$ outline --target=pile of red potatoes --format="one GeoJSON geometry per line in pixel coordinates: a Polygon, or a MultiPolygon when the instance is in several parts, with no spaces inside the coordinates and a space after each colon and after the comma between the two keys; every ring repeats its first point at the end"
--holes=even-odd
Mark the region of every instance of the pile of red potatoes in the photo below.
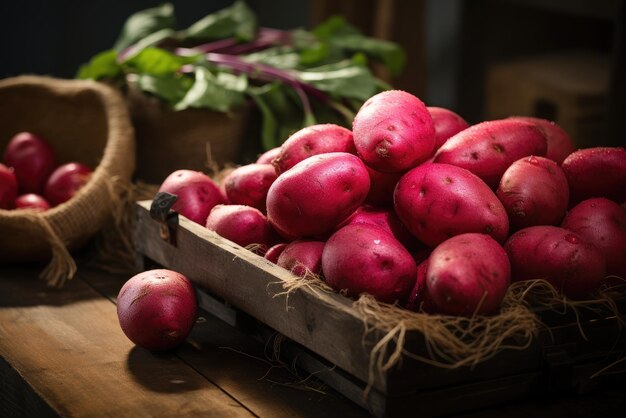
{"type": "Polygon", "coordinates": [[[59,165],[55,150],[43,136],[30,132],[20,132],[10,139],[4,151],[0,168],[0,209],[29,209],[39,211],[44,211],[61,204],[72,198],[89,179],[93,170],[88,166],[79,162],[67,162],[59,165]]]}
{"type": "Polygon", "coordinates": [[[294,133],[279,147],[262,154],[255,163],[235,168],[218,183],[204,173],[181,169],[166,177],[159,190],[179,195],[174,209],[191,220],[301,276],[319,275],[328,285],[352,298],[365,292],[382,301],[413,310],[452,315],[496,314],[511,281],[545,279],[570,299],[590,299],[604,284],[613,284],[626,277],[626,213],[621,205],[626,201],[626,150],[622,147],[599,147],[576,150],[568,134],[552,121],[520,116],[468,125],[464,119],[448,109],[426,106],[420,99],[405,91],[389,90],[371,97],[356,114],[351,130],[330,123],[311,126],[294,133]]]}

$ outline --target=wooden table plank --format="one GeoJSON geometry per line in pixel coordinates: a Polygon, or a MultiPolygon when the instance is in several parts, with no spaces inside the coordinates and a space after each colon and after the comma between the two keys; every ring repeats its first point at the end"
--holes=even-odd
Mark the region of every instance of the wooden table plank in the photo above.
{"type": "MultiPolygon", "coordinates": [[[[209,314],[201,313],[202,317],[194,327],[186,343],[176,350],[176,355],[212,382],[222,388],[260,417],[338,417],[347,418],[368,416],[367,412],[313,378],[301,383],[307,376],[302,374],[296,375],[289,365],[279,363],[272,358],[272,349],[265,347],[256,340],[209,314]]],[[[79,273],[79,278],[113,301],[127,277],[113,275],[94,270],[84,270],[79,273]]]]}
{"type": "Polygon", "coordinates": [[[72,281],[62,290],[47,289],[44,284],[33,279],[33,272],[1,267],[0,272],[0,354],[54,410],[63,416],[159,417],[180,416],[244,417],[255,416],[245,407],[172,354],[157,355],[134,346],[121,331],[117,319],[115,305],[79,280],[72,281]]]}

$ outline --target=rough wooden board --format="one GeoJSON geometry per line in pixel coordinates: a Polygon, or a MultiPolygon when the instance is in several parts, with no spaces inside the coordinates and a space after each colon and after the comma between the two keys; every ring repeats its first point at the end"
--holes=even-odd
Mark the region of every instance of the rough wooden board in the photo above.
{"type": "Polygon", "coordinates": [[[2,268],[0,272],[0,354],[48,404],[62,416],[162,417],[181,416],[241,417],[254,416],[246,408],[173,355],[156,355],[134,346],[122,333],[117,320],[115,305],[77,279],[61,290],[47,289],[42,282],[34,280],[35,274],[24,274],[23,270],[2,268]]]}
{"type": "MultiPolygon", "coordinates": [[[[281,416],[300,417],[339,416],[346,418],[367,416],[367,412],[327,387],[323,387],[315,379],[305,382],[301,382],[307,375],[293,375],[289,364],[284,365],[272,360],[272,348],[262,346],[259,342],[215,317],[203,315],[195,325],[186,343],[176,351],[176,355],[202,375],[241,402],[256,415],[269,418],[281,416]]],[[[83,270],[79,274],[79,278],[110,299],[114,300],[125,279],[124,275],[113,275],[96,270],[83,270]]]]}

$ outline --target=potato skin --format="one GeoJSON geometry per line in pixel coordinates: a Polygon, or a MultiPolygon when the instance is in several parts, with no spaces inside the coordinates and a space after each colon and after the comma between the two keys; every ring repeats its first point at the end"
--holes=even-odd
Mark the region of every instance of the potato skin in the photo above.
{"type": "Polygon", "coordinates": [[[249,206],[259,209],[261,212],[266,213],[266,203],[267,193],[271,184],[278,178],[273,166],[269,164],[255,164],[241,166],[232,171],[225,177],[223,182],[226,195],[230,203],[249,206]]]}
{"type": "Polygon", "coordinates": [[[392,235],[377,226],[366,224],[354,224],[345,226],[330,237],[324,248],[322,258],[322,269],[326,282],[337,291],[346,291],[348,296],[355,297],[362,293],[369,293],[379,301],[391,303],[395,301],[405,301],[415,282],[417,275],[416,264],[411,255],[392,235]]]}
{"type": "Polygon", "coordinates": [[[605,258],[599,249],[574,232],[555,226],[532,226],[518,231],[509,237],[504,246],[511,263],[513,281],[540,279],[544,279],[551,283],[555,288],[571,299],[584,299],[593,295],[598,289],[605,276],[606,270],[605,258]]]}
{"type": "Polygon", "coordinates": [[[352,132],[348,129],[338,125],[337,124],[319,124],[306,127],[294,133],[282,144],[278,156],[273,159],[272,163],[274,166],[277,174],[281,174],[289,169],[299,162],[314,155],[322,154],[332,152],[345,152],[355,154],[356,150],[354,144],[352,132]]]}
{"type": "Polygon", "coordinates": [[[310,157],[279,176],[269,189],[267,200],[268,219],[277,231],[288,240],[307,237],[323,237],[328,235],[363,203],[368,193],[370,185],[369,176],[364,164],[357,156],[347,153],[327,153],[310,157]]]}
{"type": "Polygon", "coordinates": [[[570,210],[560,226],[577,234],[600,249],[606,258],[608,275],[614,275],[626,279],[626,212],[614,201],[604,198],[591,198],[581,202],[570,210]]]}
{"type": "Polygon", "coordinates": [[[268,150],[258,156],[257,160],[254,162],[257,164],[272,164],[273,160],[279,155],[281,151],[281,147],[280,146],[268,150]]]}
{"type": "Polygon", "coordinates": [[[502,175],[513,162],[523,157],[532,155],[545,156],[547,149],[547,139],[534,124],[518,120],[505,119],[482,122],[469,127],[450,138],[435,154],[433,162],[438,163],[445,163],[460,166],[470,171],[479,177],[493,189],[497,188],[502,175]]]}
{"type": "Polygon", "coordinates": [[[339,225],[338,229],[350,224],[371,224],[379,227],[387,231],[407,249],[411,252],[418,250],[422,244],[410,233],[404,224],[400,220],[395,212],[390,208],[379,208],[368,205],[363,205],[356,210],[352,215],[339,225]]]}
{"type": "Polygon", "coordinates": [[[433,120],[435,131],[435,150],[439,149],[448,139],[463,130],[469,127],[469,124],[458,114],[448,109],[440,107],[430,106],[427,108],[433,120]]]}
{"type": "Polygon", "coordinates": [[[182,215],[199,224],[205,226],[207,218],[211,210],[215,205],[224,203],[224,196],[218,185],[208,176],[201,172],[184,169],[173,171],[160,186],[159,192],[165,192],[176,194],[178,198],[172,209],[179,212],[182,215]]]}
{"type": "Polygon", "coordinates": [[[120,326],[127,337],[137,345],[154,351],[167,350],[174,348],[184,341],[194,325],[197,313],[197,302],[194,288],[190,281],[183,275],[174,271],[165,269],[157,269],[141,272],[129,279],[121,288],[117,298],[117,313],[120,326]]]}
{"type": "Polygon", "coordinates": [[[450,315],[459,315],[470,316],[474,314],[491,314],[498,311],[510,283],[511,269],[508,257],[501,245],[488,235],[479,233],[464,233],[448,239],[435,248],[429,257],[426,282],[426,291],[432,308],[434,312],[450,315]]]}
{"type": "Polygon", "coordinates": [[[568,133],[557,124],[555,122],[545,119],[526,116],[515,116],[507,119],[511,119],[525,121],[535,124],[545,136],[547,141],[547,149],[545,157],[551,159],[560,165],[568,155],[575,151],[576,149],[572,140],[568,133]]]}
{"type": "Polygon", "coordinates": [[[579,150],[569,155],[562,163],[562,168],[567,178],[570,188],[570,207],[584,200],[593,197],[604,197],[619,203],[626,201],[626,150],[622,147],[593,147],[579,150]]]}
{"type": "Polygon", "coordinates": [[[322,254],[325,243],[321,241],[307,240],[298,240],[288,243],[277,259],[277,265],[290,271],[297,276],[304,277],[308,271],[316,275],[321,275],[322,271],[322,254]]]}
{"type": "Polygon", "coordinates": [[[215,232],[222,237],[234,242],[239,245],[245,247],[254,244],[259,244],[262,246],[256,252],[262,254],[269,248],[277,242],[278,238],[276,233],[271,226],[264,214],[259,211],[258,209],[243,205],[227,205],[221,204],[214,207],[207,218],[206,224],[206,228],[215,232]]]}
{"type": "Polygon", "coordinates": [[[379,207],[393,207],[393,195],[395,187],[398,181],[403,174],[404,173],[387,173],[378,171],[366,166],[370,177],[370,190],[366,199],[366,203],[379,207]]]}
{"type": "Polygon", "coordinates": [[[453,236],[469,232],[487,233],[499,242],[503,242],[508,235],[509,223],[505,209],[492,190],[479,178],[464,168],[447,164],[427,163],[410,170],[399,181],[394,194],[394,207],[400,219],[413,235],[430,247],[434,247],[453,236]]]}
{"type": "Polygon", "coordinates": [[[530,156],[516,161],[506,170],[501,179],[497,192],[498,197],[505,207],[509,218],[511,229],[519,229],[530,226],[539,225],[558,225],[563,218],[568,207],[569,195],[569,186],[563,170],[552,160],[544,157],[530,156]]]}
{"type": "Polygon", "coordinates": [[[280,255],[284,250],[288,244],[289,243],[282,242],[274,245],[268,249],[264,255],[264,258],[273,263],[276,264],[280,255]]]}
{"type": "Polygon", "coordinates": [[[412,94],[398,90],[388,90],[375,95],[366,101],[356,114],[353,123],[354,142],[358,153],[366,164],[376,170],[384,172],[401,172],[416,166],[429,158],[433,153],[435,141],[435,131],[432,118],[423,102],[412,94]]]}

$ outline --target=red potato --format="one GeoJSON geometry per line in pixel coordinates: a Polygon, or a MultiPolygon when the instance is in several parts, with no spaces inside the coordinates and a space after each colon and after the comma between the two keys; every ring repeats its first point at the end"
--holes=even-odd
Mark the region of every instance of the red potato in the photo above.
{"type": "Polygon", "coordinates": [[[493,189],[497,188],[502,175],[513,162],[523,157],[532,155],[545,156],[547,149],[547,140],[540,130],[532,123],[517,120],[506,119],[483,122],[472,126],[451,137],[435,154],[433,162],[450,164],[465,168],[479,177],[493,189]]]}
{"type": "Polygon", "coordinates": [[[46,211],[51,207],[48,201],[43,197],[39,195],[32,193],[22,195],[18,196],[15,200],[15,209],[32,209],[40,211],[46,211]]]}
{"type": "Polygon", "coordinates": [[[5,151],[3,159],[6,165],[14,168],[19,187],[19,194],[32,193],[42,194],[47,180],[57,165],[55,153],[50,144],[42,137],[29,132],[22,132],[15,135],[8,143],[5,151]]]}
{"type": "Polygon", "coordinates": [[[296,240],[286,245],[286,246],[279,256],[276,264],[290,271],[296,276],[305,277],[309,272],[319,276],[322,274],[322,254],[325,244],[323,241],[303,240],[296,240]]]}
{"type": "Polygon", "coordinates": [[[626,201],[626,150],[622,147],[595,147],[579,150],[569,155],[563,162],[561,166],[567,178],[570,188],[570,207],[584,200],[593,197],[604,197],[619,203],[626,201]]]}
{"type": "Polygon", "coordinates": [[[362,161],[351,153],[328,153],[314,156],[302,161],[278,177],[268,191],[267,203],[268,219],[277,231],[288,240],[307,237],[323,237],[329,234],[364,202],[370,187],[369,175],[362,161]]]}
{"type": "Polygon", "coordinates": [[[584,239],[599,248],[605,257],[607,274],[616,276],[626,279],[626,211],[618,204],[611,200],[604,198],[591,198],[581,202],[570,210],[560,226],[579,235],[584,239]]]}
{"type": "Polygon", "coordinates": [[[509,237],[504,246],[510,260],[512,271],[512,277],[513,281],[540,279],[546,280],[562,293],[572,299],[584,299],[593,295],[598,289],[605,276],[606,270],[606,263],[602,252],[594,245],[586,241],[579,235],[571,231],[555,226],[532,226],[518,231],[509,237]]]}
{"type": "Polygon", "coordinates": [[[120,325],[124,333],[133,343],[146,349],[158,351],[172,349],[181,344],[188,336],[195,322],[197,311],[197,302],[194,288],[188,279],[180,273],[164,269],[156,269],[142,272],[130,278],[122,287],[117,298],[117,313],[120,325]]]}
{"type": "Polygon", "coordinates": [[[427,245],[433,247],[456,235],[469,232],[487,233],[500,242],[504,242],[508,234],[509,226],[508,217],[505,209],[492,190],[479,178],[466,169],[448,164],[427,163],[419,166],[406,173],[399,181],[394,194],[395,211],[402,222],[414,236],[427,245]]]}
{"type": "Polygon", "coordinates": [[[479,233],[466,233],[450,238],[439,245],[434,249],[429,258],[426,285],[426,289],[433,311],[441,314],[470,316],[474,314],[491,314],[498,311],[510,283],[511,277],[511,268],[507,254],[498,242],[488,235],[479,233]]]}
{"type": "Polygon", "coordinates": [[[427,108],[432,118],[435,130],[435,150],[439,149],[448,139],[463,130],[469,127],[469,124],[458,114],[448,109],[440,107],[429,106],[427,108]]]}
{"type": "Polygon", "coordinates": [[[555,122],[540,118],[521,116],[510,117],[509,119],[511,119],[524,121],[532,123],[539,128],[546,138],[547,142],[547,149],[545,157],[551,159],[560,165],[568,155],[575,151],[575,146],[570,136],[557,124],[555,122]]]}
{"type": "Polygon", "coordinates": [[[390,90],[374,95],[364,103],[357,113],[353,121],[353,128],[354,142],[358,153],[366,164],[376,170],[384,172],[398,172],[405,171],[422,163],[432,155],[435,144],[435,130],[431,116],[423,102],[412,94],[398,90],[390,90]]]}
{"type": "Polygon", "coordinates": [[[367,205],[360,207],[347,219],[339,225],[338,229],[351,224],[368,224],[378,226],[394,236],[405,248],[410,251],[419,248],[420,244],[417,240],[402,223],[396,214],[392,209],[377,208],[367,205]]]}
{"type": "Polygon", "coordinates": [[[259,156],[255,162],[257,164],[272,164],[273,160],[279,155],[281,151],[281,147],[275,147],[263,153],[259,156]]]}
{"type": "Polygon", "coordinates": [[[222,237],[234,242],[239,245],[245,247],[255,244],[261,245],[255,252],[262,255],[272,246],[277,242],[277,236],[264,214],[257,209],[243,205],[229,205],[217,204],[211,211],[206,221],[206,228],[215,232],[222,237]]]}
{"type": "Polygon", "coordinates": [[[284,243],[279,243],[274,245],[268,249],[264,255],[264,258],[272,262],[272,263],[277,264],[279,256],[284,250],[288,244],[283,242],[284,243]]]}
{"type": "Polygon", "coordinates": [[[88,182],[93,172],[89,166],[75,162],[71,162],[59,166],[55,169],[47,180],[44,189],[44,196],[51,206],[56,206],[69,200],[88,182]]]}
{"type": "Polygon", "coordinates": [[[378,171],[366,166],[368,172],[370,177],[370,189],[365,202],[371,205],[381,207],[393,207],[393,192],[398,181],[403,174],[402,172],[396,173],[386,173],[378,171]]]}
{"type": "Polygon", "coordinates": [[[327,242],[324,248],[322,258],[322,270],[327,284],[337,291],[345,291],[348,296],[357,297],[362,293],[368,293],[380,301],[390,303],[397,301],[405,302],[415,283],[417,271],[417,267],[410,253],[390,234],[377,226],[366,224],[355,224],[346,226],[333,234],[327,242]]]}
{"type": "Polygon", "coordinates": [[[266,203],[267,193],[271,184],[278,178],[273,166],[269,164],[249,164],[235,169],[223,180],[224,187],[228,200],[231,204],[244,205],[250,206],[259,209],[261,212],[266,213],[266,203]]]}
{"type": "Polygon", "coordinates": [[[12,209],[14,206],[18,191],[18,186],[17,179],[13,170],[13,169],[6,166],[0,163],[0,209],[12,209]]]}
{"type": "Polygon", "coordinates": [[[497,195],[507,211],[511,228],[516,229],[537,225],[558,225],[563,218],[567,209],[569,198],[569,186],[563,170],[553,160],[543,157],[532,156],[523,158],[515,162],[506,170],[501,179],[497,191],[497,195]]]}
{"type": "Polygon", "coordinates": [[[336,152],[356,153],[353,139],[353,135],[350,130],[335,124],[319,124],[306,127],[294,133],[282,144],[280,153],[272,162],[278,174],[285,172],[301,161],[314,155],[336,152]]]}
{"type": "Polygon", "coordinates": [[[409,294],[406,304],[403,306],[407,309],[414,311],[419,311],[421,307],[426,312],[430,312],[430,304],[426,292],[426,285],[428,266],[428,258],[417,265],[417,278],[413,288],[409,294]]]}
{"type": "Polygon", "coordinates": [[[196,223],[205,226],[207,218],[212,208],[218,204],[224,203],[224,198],[218,185],[208,176],[201,172],[183,169],[175,171],[169,175],[159,187],[159,192],[166,192],[177,195],[178,199],[173,206],[172,209],[196,223]]]}

